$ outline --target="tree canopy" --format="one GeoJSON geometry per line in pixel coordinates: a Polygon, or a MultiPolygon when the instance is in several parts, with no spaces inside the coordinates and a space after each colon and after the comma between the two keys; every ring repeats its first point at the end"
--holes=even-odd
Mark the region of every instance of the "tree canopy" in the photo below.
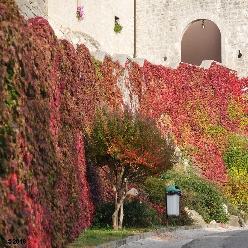
{"type": "MultiPolygon", "coordinates": [[[[112,111],[108,111],[101,109],[96,114],[91,131],[88,137],[88,153],[92,161],[95,165],[100,167],[107,172],[108,178],[112,185],[115,192],[116,211],[118,212],[126,196],[127,186],[128,183],[135,183],[142,182],[146,177],[158,175],[172,167],[174,150],[173,146],[169,138],[163,135],[157,126],[155,121],[147,117],[139,115],[135,115],[126,110],[124,112],[112,111]]],[[[114,229],[117,224],[113,223],[114,229]]]]}

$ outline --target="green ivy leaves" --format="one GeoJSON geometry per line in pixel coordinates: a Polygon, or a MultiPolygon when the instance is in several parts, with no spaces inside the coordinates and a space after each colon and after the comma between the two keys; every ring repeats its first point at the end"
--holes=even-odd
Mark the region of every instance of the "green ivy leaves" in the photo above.
{"type": "Polygon", "coordinates": [[[115,22],[115,26],[114,29],[115,33],[120,33],[123,28],[118,22],[115,22]]]}

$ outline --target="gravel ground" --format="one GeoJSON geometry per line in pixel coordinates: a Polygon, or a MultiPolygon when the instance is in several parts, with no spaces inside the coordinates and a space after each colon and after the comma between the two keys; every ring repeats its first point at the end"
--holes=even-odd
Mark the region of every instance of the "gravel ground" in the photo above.
{"type": "Polygon", "coordinates": [[[216,233],[222,232],[226,232],[240,230],[248,230],[248,226],[242,227],[234,227],[230,226],[228,227],[206,228],[187,230],[178,230],[171,232],[167,232],[156,235],[153,236],[149,238],[143,239],[120,246],[119,248],[179,248],[197,238],[216,233]]]}

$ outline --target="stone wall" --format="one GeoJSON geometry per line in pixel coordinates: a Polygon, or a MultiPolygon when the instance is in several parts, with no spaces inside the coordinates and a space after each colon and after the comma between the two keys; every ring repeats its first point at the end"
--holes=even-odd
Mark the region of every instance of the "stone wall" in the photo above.
{"type": "Polygon", "coordinates": [[[47,1],[49,0],[35,0],[37,1],[29,0],[15,0],[21,12],[24,16],[25,20],[26,19],[32,18],[37,16],[41,16],[47,19],[48,16],[47,15],[48,10],[47,9],[47,1]]]}
{"type": "Polygon", "coordinates": [[[73,42],[73,44],[79,43],[83,43],[89,48],[91,52],[94,51],[101,50],[111,54],[119,53],[123,53],[131,55],[133,54],[133,17],[134,7],[133,0],[124,0],[126,1],[114,0],[97,1],[87,0],[81,1],[72,0],[62,1],[58,4],[58,0],[48,0],[48,19],[56,34],[60,39],[65,37],[73,42]],[[76,14],[77,6],[84,6],[85,17],[82,21],[78,21],[76,14]],[[119,22],[123,27],[122,31],[117,34],[114,32],[115,16],[119,17],[119,22]]]}
{"type": "Polygon", "coordinates": [[[56,35],[61,39],[65,38],[74,44],[85,44],[89,49],[92,52],[101,50],[111,54],[119,53],[127,54],[133,57],[134,49],[134,4],[133,0],[127,0],[123,1],[117,0],[94,1],[90,0],[68,0],[64,1],[52,0],[39,0],[35,1],[27,0],[15,0],[22,13],[26,19],[37,16],[41,16],[47,19],[54,30],[56,35]],[[85,17],[81,22],[76,17],[77,6],[84,6],[85,17]],[[114,32],[115,16],[119,17],[119,22],[123,27],[122,31],[117,34],[114,32]]]}
{"type": "Polygon", "coordinates": [[[166,0],[136,0],[137,27],[136,50],[134,52],[134,4],[135,0],[108,0],[104,1],[96,0],[70,0],[64,1],[50,0],[39,0],[35,1],[27,0],[16,0],[23,13],[27,18],[40,15],[48,19],[55,32],[58,37],[67,39],[75,45],[79,43],[85,44],[91,52],[98,51],[104,51],[111,55],[116,54],[126,54],[132,58],[136,51],[136,57],[148,59],[152,63],[175,67],[181,60],[181,41],[184,33],[192,22],[203,19],[211,20],[217,25],[221,33],[221,56],[222,64],[227,67],[238,71],[238,76],[248,76],[248,1],[244,0],[166,0]],[[78,21],[76,17],[76,10],[78,5],[84,5],[85,16],[84,20],[78,21]],[[123,30],[118,35],[113,31],[115,16],[119,17],[123,30]],[[242,57],[238,59],[238,51],[241,51],[242,57]],[[164,62],[164,57],[168,58],[164,62]]]}
{"type": "Polygon", "coordinates": [[[248,15],[248,1],[242,0],[233,0],[229,1],[225,0],[150,0],[145,1],[137,0],[137,56],[145,58],[154,63],[168,65],[172,63],[177,64],[181,61],[181,41],[184,33],[192,22],[199,19],[207,19],[212,21],[220,28],[221,36],[222,64],[232,69],[237,70],[240,76],[248,75],[248,25],[247,21],[248,15]],[[240,50],[243,56],[238,59],[238,50],[240,50]],[[162,60],[166,55],[167,61],[162,60]]]}

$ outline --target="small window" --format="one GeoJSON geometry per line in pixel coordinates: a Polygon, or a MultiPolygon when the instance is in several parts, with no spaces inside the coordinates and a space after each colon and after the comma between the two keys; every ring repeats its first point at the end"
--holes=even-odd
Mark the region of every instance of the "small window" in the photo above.
{"type": "Polygon", "coordinates": [[[115,16],[115,23],[121,24],[119,22],[119,17],[115,16]]]}

